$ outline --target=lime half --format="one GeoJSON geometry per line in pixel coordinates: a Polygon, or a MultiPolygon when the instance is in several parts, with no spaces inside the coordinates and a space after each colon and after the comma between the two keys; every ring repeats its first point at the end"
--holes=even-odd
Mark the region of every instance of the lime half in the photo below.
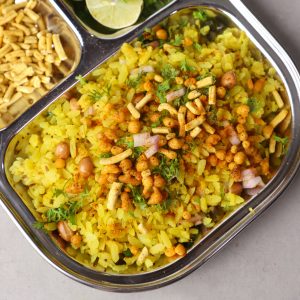
{"type": "Polygon", "coordinates": [[[101,24],[107,27],[114,29],[119,29],[133,25],[138,19],[140,15],[143,3],[143,0],[86,0],[87,7],[91,15],[101,24]]]}

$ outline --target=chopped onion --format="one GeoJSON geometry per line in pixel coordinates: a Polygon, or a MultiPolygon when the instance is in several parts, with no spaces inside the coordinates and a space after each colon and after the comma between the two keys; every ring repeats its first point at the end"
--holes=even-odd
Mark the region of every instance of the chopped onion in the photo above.
{"type": "Polygon", "coordinates": [[[174,91],[172,91],[167,94],[166,95],[167,102],[170,102],[185,95],[185,88],[181,88],[181,89],[174,91]]]}
{"type": "Polygon", "coordinates": [[[246,194],[250,196],[255,196],[262,190],[262,186],[257,186],[257,187],[249,189],[245,189],[246,194]]]}
{"type": "Polygon", "coordinates": [[[243,183],[243,188],[246,189],[251,189],[256,187],[260,185],[264,185],[264,184],[261,177],[259,176],[257,177],[255,177],[248,180],[244,180],[243,183]]]}
{"type": "Polygon", "coordinates": [[[153,145],[144,152],[145,156],[148,158],[149,158],[155,154],[156,153],[157,153],[159,148],[157,144],[155,144],[153,145]]]}
{"type": "Polygon", "coordinates": [[[93,106],[90,106],[87,111],[87,115],[90,115],[91,116],[95,114],[95,110],[93,106]]]}
{"type": "Polygon", "coordinates": [[[241,172],[242,180],[245,181],[249,180],[255,177],[255,174],[253,169],[246,169],[241,172]]]}
{"type": "Polygon", "coordinates": [[[229,138],[230,143],[233,145],[239,145],[241,142],[237,134],[234,132],[229,138]]]}
{"type": "Polygon", "coordinates": [[[202,219],[201,215],[197,214],[195,215],[191,218],[188,220],[190,222],[195,224],[196,225],[200,225],[202,223],[202,219]]]}
{"type": "Polygon", "coordinates": [[[132,75],[134,75],[144,73],[150,73],[155,72],[155,71],[153,67],[154,66],[147,65],[146,66],[142,66],[136,69],[134,69],[129,73],[132,75]]]}
{"type": "Polygon", "coordinates": [[[146,132],[147,133],[134,134],[133,137],[134,143],[134,147],[146,146],[144,145],[146,145],[148,140],[150,137],[150,133],[146,132]]]}
{"type": "Polygon", "coordinates": [[[158,144],[158,143],[160,139],[159,135],[155,135],[150,137],[147,139],[147,145],[152,146],[150,145],[158,144]]]}

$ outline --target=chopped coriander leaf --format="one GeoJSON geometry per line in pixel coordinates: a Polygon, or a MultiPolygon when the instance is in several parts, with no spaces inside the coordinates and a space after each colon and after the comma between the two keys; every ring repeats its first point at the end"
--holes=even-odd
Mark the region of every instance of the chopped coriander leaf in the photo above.
{"type": "Polygon", "coordinates": [[[275,135],[274,138],[275,141],[282,144],[282,152],[285,154],[287,151],[287,146],[289,142],[289,138],[288,137],[284,137],[282,138],[278,136],[275,135]]]}
{"type": "Polygon", "coordinates": [[[131,136],[127,136],[120,138],[116,143],[116,145],[122,145],[127,147],[128,148],[133,148],[134,146],[134,142],[131,136]]]}
{"type": "Polygon", "coordinates": [[[199,10],[193,12],[193,15],[194,19],[198,19],[203,22],[207,21],[208,20],[208,16],[206,12],[203,10],[199,9],[199,10]]]}
{"type": "Polygon", "coordinates": [[[130,77],[127,82],[128,86],[133,87],[131,88],[136,88],[142,81],[144,72],[143,74],[143,72],[139,73],[138,75],[130,77]]]}
{"type": "Polygon", "coordinates": [[[157,205],[158,208],[163,211],[168,211],[170,208],[172,204],[172,200],[170,196],[167,199],[160,204],[157,205]]]}
{"type": "Polygon", "coordinates": [[[176,34],[173,42],[170,43],[171,45],[176,46],[180,46],[182,43],[182,35],[176,34]]]}
{"type": "Polygon", "coordinates": [[[112,156],[112,154],[110,153],[103,153],[99,155],[99,158],[108,158],[112,156]]]}
{"type": "Polygon", "coordinates": [[[140,157],[141,155],[145,150],[145,148],[143,147],[135,147],[131,150],[133,150],[132,153],[131,157],[134,159],[136,159],[140,157]]]}
{"type": "Polygon", "coordinates": [[[210,124],[217,124],[218,119],[217,118],[217,108],[215,106],[211,105],[209,107],[208,105],[207,112],[208,120],[210,124]]]}
{"type": "Polygon", "coordinates": [[[164,155],[160,155],[160,165],[157,167],[153,169],[153,174],[159,174],[164,177],[167,181],[171,181],[173,179],[178,177],[179,175],[179,161],[177,158],[169,161],[168,162],[166,158],[164,155]]]}
{"type": "Polygon", "coordinates": [[[173,79],[178,75],[178,71],[171,65],[170,64],[166,64],[162,67],[161,72],[161,73],[165,80],[169,80],[173,79]]]}
{"type": "Polygon", "coordinates": [[[199,52],[201,51],[202,47],[199,43],[194,43],[193,45],[195,49],[199,52]]]}
{"type": "Polygon", "coordinates": [[[139,187],[131,186],[133,185],[128,185],[128,186],[131,190],[132,195],[134,203],[140,207],[141,209],[145,209],[147,206],[146,200],[142,195],[141,191],[139,187]]]}
{"type": "Polygon", "coordinates": [[[89,94],[89,97],[95,102],[100,101],[98,100],[102,100],[100,99],[105,95],[109,96],[110,94],[111,86],[108,86],[104,88],[100,91],[94,90],[89,94]]]}
{"type": "Polygon", "coordinates": [[[46,215],[48,222],[56,222],[56,223],[60,221],[68,220],[73,224],[75,224],[75,215],[82,205],[81,201],[75,201],[73,202],[69,202],[62,206],[58,208],[49,209],[46,213],[46,215]]]}
{"type": "Polygon", "coordinates": [[[257,112],[260,108],[261,106],[258,100],[254,98],[249,98],[247,102],[248,107],[249,105],[250,111],[251,112],[257,112]]]}
{"type": "Polygon", "coordinates": [[[46,113],[46,116],[47,118],[50,117],[48,118],[55,117],[55,114],[53,112],[49,111],[46,113]]]}
{"type": "Polygon", "coordinates": [[[66,197],[67,197],[67,193],[63,190],[65,189],[55,189],[53,193],[53,197],[57,197],[61,195],[65,196],[66,197]]]}
{"type": "Polygon", "coordinates": [[[186,58],[185,60],[181,62],[180,69],[184,72],[188,72],[193,71],[196,69],[192,66],[191,66],[188,64],[186,58]]]}
{"type": "Polygon", "coordinates": [[[81,75],[79,75],[74,78],[79,81],[81,85],[83,85],[87,84],[87,82],[85,78],[81,75]]]}
{"type": "Polygon", "coordinates": [[[160,126],[161,125],[161,121],[159,118],[159,120],[151,124],[151,128],[155,128],[160,126]]]}
{"type": "Polygon", "coordinates": [[[123,255],[126,257],[132,257],[133,255],[130,249],[128,247],[124,252],[123,250],[123,255]]]}
{"type": "Polygon", "coordinates": [[[168,80],[165,80],[165,81],[161,83],[157,86],[157,90],[156,94],[160,101],[160,103],[164,103],[167,102],[165,92],[169,90],[170,89],[170,85],[168,80]]]}
{"type": "Polygon", "coordinates": [[[33,223],[33,227],[40,230],[44,230],[45,228],[44,227],[44,223],[43,222],[39,222],[37,221],[33,223]]]}

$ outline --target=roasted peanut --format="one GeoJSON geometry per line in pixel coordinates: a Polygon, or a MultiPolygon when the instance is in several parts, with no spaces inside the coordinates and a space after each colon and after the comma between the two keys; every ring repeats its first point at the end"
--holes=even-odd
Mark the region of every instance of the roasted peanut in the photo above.
{"type": "Polygon", "coordinates": [[[181,149],[184,143],[184,140],[176,138],[171,139],[168,143],[169,147],[174,150],[177,150],[181,149]]]}
{"type": "Polygon", "coordinates": [[[229,71],[224,74],[223,75],[221,79],[221,85],[226,88],[228,89],[232,89],[236,84],[236,75],[233,71],[229,71]]]}
{"type": "Polygon", "coordinates": [[[169,128],[173,128],[177,126],[178,126],[178,121],[173,119],[169,117],[165,117],[163,120],[163,122],[164,126],[165,126],[169,128]]]}
{"type": "Polygon", "coordinates": [[[153,205],[161,203],[163,201],[163,197],[161,192],[160,191],[157,187],[153,187],[153,191],[154,191],[151,196],[149,201],[148,202],[149,205],[153,205]]]}
{"type": "Polygon", "coordinates": [[[70,240],[72,246],[76,249],[78,249],[80,246],[82,241],[82,237],[78,234],[76,234],[72,236],[70,240]]]}
{"type": "Polygon", "coordinates": [[[137,120],[132,120],[134,121],[130,121],[128,124],[128,132],[131,133],[135,134],[140,132],[141,128],[141,123],[137,120]]]}
{"type": "Polygon", "coordinates": [[[123,152],[125,150],[121,147],[117,146],[113,146],[111,149],[111,153],[114,155],[117,155],[123,152]]]}
{"type": "Polygon", "coordinates": [[[238,182],[234,182],[232,186],[230,188],[230,192],[234,194],[239,195],[242,193],[243,189],[243,188],[242,184],[238,182]]]}
{"type": "Polygon", "coordinates": [[[119,165],[123,172],[124,173],[126,173],[128,171],[132,168],[132,164],[131,160],[127,158],[127,159],[122,160],[120,163],[120,165],[119,165]]]}
{"type": "Polygon", "coordinates": [[[157,174],[155,175],[154,176],[154,186],[158,188],[161,188],[165,186],[166,185],[166,181],[165,180],[161,175],[157,174]]]}
{"type": "Polygon", "coordinates": [[[184,256],[186,254],[186,250],[184,246],[182,244],[178,244],[175,248],[175,253],[180,256],[184,256]]]}
{"type": "Polygon", "coordinates": [[[65,167],[65,160],[61,158],[57,158],[55,161],[55,166],[57,169],[61,169],[65,167]]]}
{"type": "Polygon", "coordinates": [[[79,171],[80,175],[86,178],[90,176],[93,172],[94,166],[92,161],[90,157],[84,157],[79,163],[79,171]]]}
{"type": "Polygon", "coordinates": [[[74,233],[70,228],[68,225],[67,221],[60,221],[57,223],[57,227],[59,234],[64,241],[70,242],[72,237],[74,234],[74,233]]]}
{"type": "Polygon", "coordinates": [[[136,164],[136,170],[139,172],[145,171],[145,170],[149,169],[149,165],[147,160],[139,160],[136,164]]]}
{"type": "Polygon", "coordinates": [[[217,90],[217,96],[221,99],[223,99],[225,97],[226,93],[226,89],[223,87],[218,87],[217,90]]]}
{"type": "Polygon", "coordinates": [[[64,160],[68,158],[70,154],[70,150],[69,146],[66,142],[62,142],[58,144],[55,150],[55,156],[58,158],[64,159],[64,160]]]}

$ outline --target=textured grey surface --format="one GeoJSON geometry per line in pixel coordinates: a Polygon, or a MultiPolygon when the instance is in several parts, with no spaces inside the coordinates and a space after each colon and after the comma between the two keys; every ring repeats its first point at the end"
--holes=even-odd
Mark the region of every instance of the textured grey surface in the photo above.
{"type": "MultiPolygon", "coordinates": [[[[189,276],[179,282],[167,287],[154,291],[128,295],[112,294],[91,289],[69,279],[55,270],[42,259],[32,248],[0,207],[0,299],[28,299],[32,300],[49,299],[79,300],[88,299],[105,299],[109,300],[118,299],[130,300],[141,299],[145,300],[150,299],[225,299],[274,299],[300,299],[300,173],[288,189],[269,210],[247,228],[218,254],[202,267],[189,276]]],[[[291,55],[295,62],[300,67],[300,41],[299,35],[300,29],[299,15],[300,11],[300,2],[289,0],[284,1],[276,0],[243,0],[266,26],[272,32],[291,55]]]]}

